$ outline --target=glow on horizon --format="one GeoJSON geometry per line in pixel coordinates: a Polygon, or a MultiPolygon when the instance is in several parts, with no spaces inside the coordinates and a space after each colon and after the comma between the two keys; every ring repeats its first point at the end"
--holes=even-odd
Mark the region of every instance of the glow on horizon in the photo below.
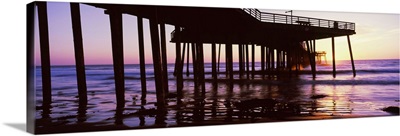
{"type": "MultiPolygon", "coordinates": [[[[379,59],[399,59],[399,47],[400,43],[399,39],[400,35],[399,29],[400,19],[398,14],[379,14],[357,13],[323,12],[305,11],[294,11],[293,15],[305,16],[319,18],[352,22],[356,22],[356,34],[350,36],[353,52],[354,60],[379,59]]],[[[82,4],[80,4],[82,25],[85,65],[98,64],[112,64],[111,39],[108,15],[104,14],[105,10],[82,4]]],[[[49,37],[50,47],[50,55],[51,65],[75,65],[71,21],[69,3],[57,2],[48,2],[49,37]]],[[[123,14],[123,21],[124,59],[125,64],[135,64],[139,63],[137,36],[137,26],[136,17],[123,14]]],[[[343,37],[335,37],[335,51],[337,60],[350,60],[346,36],[343,37]]],[[[152,59],[149,28],[147,19],[144,19],[144,33],[145,53],[146,63],[151,63],[152,59]]],[[[167,24],[166,29],[167,51],[168,63],[175,63],[175,43],[170,43],[170,33],[174,28],[167,24]]],[[[328,60],[332,60],[332,55],[331,38],[316,41],[317,47],[317,51],[326,51],[328,60]]],[[[40,65],[39,35],[37,21],[37,15],[35,15],[35,57],[36,65],[40,65]]],[[[211,62],[211,49],[209,44],[204,44],[204,58],[206,62],[211,62]]],[[[237,46],[233,46],[234,56],[234,61],[238,61],[237,50],[237,46]]],[[[225,61],[224,45],[222,45],[221,58],[221,62],[225,61]]],[[[285,13],[280,10],[265,10],[266,12],[281,13],[285,13]]],[[[256,53],[256,61],[260,61],[259,53],[256,53]]],[[[256,46],[256,51],[260,48],[256,46]]]]}

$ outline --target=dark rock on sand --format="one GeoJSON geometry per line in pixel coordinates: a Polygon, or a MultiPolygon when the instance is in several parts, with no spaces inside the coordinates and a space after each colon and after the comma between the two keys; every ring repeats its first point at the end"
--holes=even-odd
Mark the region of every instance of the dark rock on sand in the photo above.
{"type": "Polygon", "coordinates": [[[400,112],[399,107],[391,106],[388,107],[384,108],[381,110],[394,114],[399,115],[400,114],[399,110],[400,112]]]}
{"type": "Polygon", "coordinates": [[[327,97],[329,95],[320,94],[318,95],[313,95],[309,98],[312,99],[318,99],[327,97]]]}

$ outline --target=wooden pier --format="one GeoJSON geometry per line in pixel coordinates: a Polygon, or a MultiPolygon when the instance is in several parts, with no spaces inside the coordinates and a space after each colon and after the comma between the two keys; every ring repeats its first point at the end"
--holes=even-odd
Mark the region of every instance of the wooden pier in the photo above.
{"type": "MultiPolygon", "coordinates": [[[[154,70],[157,101],[157,110],[164,111],[166,103],[165,98],[171,90],[168,90],[167,59],[167,49],[166,44],[167,40],[174,43],[176,47],[175,70],[174,74],[176,78],[178,102],[182,96],[183,80],[186,73],[186,79],[192,74],[196,90],[199,89],[201,96],[205,96],[206,91],[205,84],[205,75],[203,46],[211,45],[212,63],[212,82],[215,83],[222,78],[232,85],[235,80],[276,80],[282,77],[291,77],[297,75],[303,65],[311,65],[313,78],[316,78],[316,63],[322,62],[320,57],[326,53],[316,52],[316,40],[330,38],[332,39],[333,65],[332,72],[334,77],[336,76],[335,55],[335,37],[347,36],[348,43],[353,69],[353,76],[356,76],[349,36],[355,34],[355,24],[350,22],[295,16],[262,12],[256,9],[187,7],[105,4],[86,3],[87,4],[104,10],[105,16],[109,16],[111,32],[113,64],[115,79],[115,91],[117,104],[116,110],[123,110],[125,105],[124,95],[125,91],[123,48],[123,31],[130,31],[122,29],[122,14],[137,16],[139,52],[142,92],[142,100],[146,100],[146,82],[144,46],[151,46],[154,70]],[[151,45],[144,45],[143,31],[143,18],[149,19],[151,45]],[[261,69],[256,72],[255,65],[255,54],[261,54],[261,69]],[[225,50],[225,64],[226,71],[220,71],[221,54],[221,50],[225,50]],[[239,55],[239,71],[233,71],[233,55],[239,55]],[[175,30],[169,33],[164,29],[166,24],[174,26],[175,30]],[[233,46],[238,46],[238,54],[234,54],[233,46]],[[193,73],[189,72],[189,65],[193,65],[193,73]],[[171,34],[171,39],[166,39],[166,33],[171,34]],[[261,50],[255,50],[256,46],[260,46],[261,50]],[[192,64],[188,64],[190,59],[194,60],[192,64]],[[186,72],[184,68],[186,57],[186,72]]],[[[51,102],[51,79],[50,70],[49,39],[47,19],[47,10],[45,2],[34,2],[38,10],[43,89],[43,107],[49,109],[51,102]]],[[[78,3],[71,3],[71,12],[79,95],[79,104],[84,107],[87,103],[87,97],[83,48],[80,11],[78,3]]],[[[163,119],[157,118],[156,122],[163,119]]]]}
{"type": "Polygon", "coordinates": [[[318,63],[316,64],[322,64],[322,57],[324,57],[324,61],[325,59],[324,63],[327,64],[326,53],[325,51],[319,51],[315,52],[315,57],[317,58],[316,62],[318,63]]]}

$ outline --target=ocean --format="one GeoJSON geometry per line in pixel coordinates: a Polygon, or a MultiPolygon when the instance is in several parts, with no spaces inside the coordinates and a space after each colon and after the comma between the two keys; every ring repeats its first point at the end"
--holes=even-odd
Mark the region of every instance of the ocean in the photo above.
{"type": "MultiPolygon", "coordinates": [[[[399,106],[400,74],[400,60],[356,60],[355,65],[357,76],[353,77],[350,61],[336,61],[337,74],[335,79],[332,75],[332,66],[328,64],[317,64],[317,75],[314,80],[311,74],[302,74],[291,79],[269,80],[258,79],[258,82],[247,82],[243,84],[234,84],[232,89],[224,83],[219,83],[217,89],[210,83],[206,82],[206,95],[203,99],[201,121],[197,121],[195,117],[197,95],[194,95],[194,83],[190,80],[184,80],[183,97],[182,101],[184,106],[177,108],[176,98],[168,98],[168,112],[165,116],[164,127],[173,126],[183,126],[189,124],[223,124],[231,122],[239,122],[246,120],[230,114],[238,110],[226,103],[255,99],[273,99],[288,103],[295,103],[299,106],[300,112],[296,117],[331,117],[336,118],[374,116],[389,116],[394,114],[381,110],[390,106],[399,106]],[[311,98],[314,96],[323,96],[320,98],[311,98]]],[[[50,124],[57,125],[95,124],[95,126],[105,126],[116,125],[116,101],[113,69],[113,65],[89,65],[85,66],[86,71],[88,98],[88,104],[83,121],[79,116],[78,107],[79,107],[75,66],[51,66],[52,95],[52,107],[50,113],[44,113],[41,108],[37,108],[36,112],[37,128],[46,127],[50,124]],[[48,114],[49,118],[43,115],[48,114]],[[49,120],[46,124],[44,120],[49,120]]],[[[151,127],[156,125],[155,116],[136,114],[144,109],[150,110],[155,108],[156,96],[153,68],[151,64],[146,65],[147,95],[145,103],[140,100],[141,94],[140,69],[138,64],[127,64],[125,68],[125,108],[123,112],[122,123],[117,124],[132,128],[143,127],[151,127]]],[[[35,70],[36,107],[42,106],[42,92],[41,69],[38,65],[35,70]]],[[[173,75],[174,65],[168,64],[169,92],[176,92],[176,83],[173,75]]],[[[211,72],[211,63],[205,63],[205,73],[211,72]]],[[[280,120],[266,116],[255,118],[261,120],[280,120]]],[[[221,72],[225,71],[225,64],[221,63],[220,68],[221,72]]],[[[238,64],[234,62],[234,70],[238,70],[238,64]]],[[[256,63],[256,70],[260,70],[260,63],[256,63]]],[[[305,67],[302,71],[310,71],[310,67],[305,67]]],[[[186,78],[186,63],[184,69],[184,79],[186,78]]],[[[225,78],[225,74],[220,74],[221,78],[225,78]]],[[[211,78],[209,74],[205,78],[211,78]]]]}

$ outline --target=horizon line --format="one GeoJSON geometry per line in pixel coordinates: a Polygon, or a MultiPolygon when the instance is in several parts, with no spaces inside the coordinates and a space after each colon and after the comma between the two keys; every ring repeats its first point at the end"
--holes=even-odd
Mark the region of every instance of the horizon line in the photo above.
{"type": "MultiPolygon", "coordinates": [[[[356,61],[372,60],[400,60],[400,58],[396,59],[365,59],[353,60],[356,61]]],[[[55,65],[49,65],[52,66],[74,66],[77,64],[57,64],[55,65]]],[[[113,63],[108,63],[110,64],[85,64],[85,66],[101,65],[113,65],[113,63]]],[[[126,65],[140,65],[140,63],[130,63],[128,64],[123,64],[126,65]]],[[[338,61],[351,61],[348,59],[344,60],[335,60],[338,61]]],[[[147,63],[144,65],[151,65],[154,63],[147,63]]],[[[167,63],[167,65],[174,64],[176,63],[167,63]]],[[[35,67],[42,66],[40,65],[35,65],[35,67]]],[[[237,62],[235,61],[232,63],[238,63],[238,60],[237,62]]],[[[258,63],[261,61],[257,61],[254,63],[258,63]]],[[[211,62],[203,62],[206,63],[213,63],[211,62]]],[[[329,61],[333,61],[331,60],[326,60],[329,61]]],[[[224,62],[219,62],[222,63],[226,63],[224,62]]],[[[192,64],[191,62],[190,64],[192,64]]]]}

